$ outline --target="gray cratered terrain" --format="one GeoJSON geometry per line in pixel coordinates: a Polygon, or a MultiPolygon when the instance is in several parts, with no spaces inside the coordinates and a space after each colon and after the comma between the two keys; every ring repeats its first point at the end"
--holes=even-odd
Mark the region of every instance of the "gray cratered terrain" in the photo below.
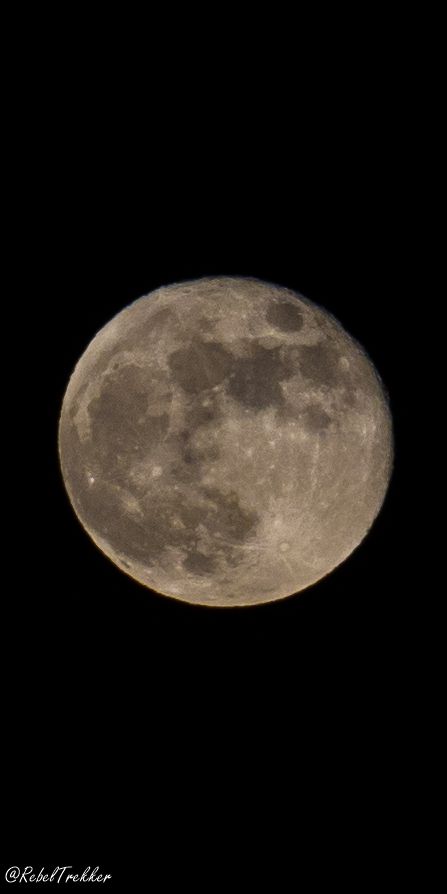
{"type": "Polygon", "coordinates": [[[302,590],[322,578],[343,561],[361,542],[381,507],[389,481],[393,453],[391,419],[382,383],[367,355],[330,314],[292,291],[253,279],[217,277],[165,286],[127,306],[97,333],[78,362],[66,390],[59,424],[59,449],[62,472],[69,498],[81,523],[98,547],[123,571],[157,592],[191,602],[216,606],[245,605],[273,601],[302,590]]]}

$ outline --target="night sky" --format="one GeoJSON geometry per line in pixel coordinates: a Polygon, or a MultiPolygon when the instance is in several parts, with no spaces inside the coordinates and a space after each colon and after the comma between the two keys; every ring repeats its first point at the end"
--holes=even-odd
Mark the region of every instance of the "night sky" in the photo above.
{"type": "Polygon", "coordinates": [[[137,890],[142,857],[149,868],[145,888],[156,891],[155,867],[164,871],[166,883],[214,878],[205,871],[205,852],[217,876],[236,886],[232,860],[246,854],[239,882],[250,881],[252,863],[295,858],[302,825],[312,845],[326,840],[323,828],[339,826],[342,807],[350,813],[349,842],[360,848],[362,816],[380,808],[385,829],[390,816],[390,778],[399,786],[401,714],[410,697],[408,661],[410,500],[405,480],[411,471],[404,431],[409,422],[408,372],[405,364],[408,312],[412,307],[409,205],[399,132],[390,106],[376,104],[378,85],[368,80],[350,95],[330,89],[330,77],[305,110],[298,90],[266,95],[261,81],[241,97],[234,81],[202,94],[153,85],[144,104],[131,106],[113,93],[80,106],[75,80],[43,107],[30,88],[29,120],[34,137],[31,151],[23,149],[21,215],[27,246],[19,260],[12,295],[6,298],[4,340],[18,343],[18,373],[7,380],[9,458],[4,481],[12,506],[4,568],[2,655],[6,725],[9,845],[3,858],[11,864],[101,866],[137,890]],[[243,609],[211,609],[190,606],[150,592],[120,572],[91,542],[71,510],[58,466],[57,425],[63,395],[73,367],[97,330],[131,301],[163,284],[216,274],[252,276],[286,286],[328,309],[367,351],[388,389],[395,431],[395,466],[385,503],[367,538],[344,564],[309,590],[280,602],[243,609]]]}

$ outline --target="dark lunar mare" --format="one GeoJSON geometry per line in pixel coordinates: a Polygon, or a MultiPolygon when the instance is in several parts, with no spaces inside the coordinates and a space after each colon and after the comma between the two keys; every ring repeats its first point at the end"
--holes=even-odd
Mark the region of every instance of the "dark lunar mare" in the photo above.
{"type": "Polygon", "coordinates": [[[61,428],[60,442],[64,457],[64,471],[70,484],[74,506],[89,528],[110,544],[116,553],[122,554],[131,560],[149,564],[160,562],[167,547],[179,548],[187,552],[184,564],[185,569],[200,575],[212,572],[216,566],[218,552],[231,566],[238,563],[237,547],[242,545],[255,530],[259,520],[257,515],[242,508],[235,493],[223,493],[217,488],[196,487],[196,497],[190,494],[187,500],[173,490],[172,479],[158,489],[153,488],[144,500],[140,499],[141,515],[134,517],[127,513],[124,525],[122,495],[132,493],[137,501],[142,496],[136,487],[132,487],[127,479],[126,486],[118,484],[114,475],[104,467],[100,448],[100,471],[98,465],[97,444],[86,451],[79,441],[75,427],[69,422],[61,428]],[[206,556],[198,547],[199,537],[199,525],[204,526],[209,533],[211,555],[206,556]],[[89,484],[86,466],[97,472],[94,487],[89,484]],[[179,527],[174,526],[176,517],[181,522],[179,527]]]}
{"type": "Polygon", "coordinates": [[[168,362],[174,381],[185,391],[190,394],[198,394],[223,382],[231,370],[232,362],[232,355],[221,345],[212,341],[208,342],[198,339],[192,339],[187,347],[175,350],[169,355],[168,362]]]}
{"type": "Polygon", "coordinates": [[[237,564],[237,549],[255,528],[259,518],[241,508],[236,494],[201,486],[203,464],[218,458],[219,452],[217,444],[209,442],[199,449],[193,442],[197,431],[216,424],[219,412],[211,397],[209,406],[203,406],[200,395],[225,377],[234,366],[234,358],[219,345],[199,343],[169,358],[172,378],[187,391],[185,414],[188,426],[176,434],[169,433],[170,414],[153,416],[149,413],[151,382],[149,371],[136,365],[117,365],[104,377],[101,392],[87,404],[91,428],[90,437],[82,443],[73,420],[67,417],[60,430],[60,445],[75,507],[90,529],[110,544],[116,553],[145,564],[160,563],[167,547],[185,550],[184,569],[200,576],[214,572],[219,554],[230,564],[237,564]],[[142,494],[141,487],[132,481],[131,472],[135,462],[148,456],[164,439],[178,455],[163,481],[149,482],[146,495],[142,494]],[[210,555],[206,555],[199,546],[199,524],[208,530],[210,555]],[[176,482],[194,486],[185,499],[173,486],[176,482]],[[133,514],[125,509],[125,500],[132,496],[138,508],[133,514]],[[94,477],[94,486],[88,479],[94,477]]]}
{"type": "Polygon", "coordinates": [[[290,301],[282,301],[280,300],[270,305],[267,311],[266,320],[276,328],[283,332],[296,332],[301,330],[304,324],[304,319],[303,314],[296,302],[295,304],[290,301]]]}

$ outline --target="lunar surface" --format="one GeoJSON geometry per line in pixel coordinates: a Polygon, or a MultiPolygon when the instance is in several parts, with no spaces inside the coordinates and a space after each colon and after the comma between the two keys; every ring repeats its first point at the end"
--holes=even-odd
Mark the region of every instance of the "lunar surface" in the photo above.
{"type": "Polygon", "coordinates": [[[314,584],[346,559],[364,538],[381,507],[390,478],[393,450],[391,417],[383,385],[368,356],[327,311],[288,289],[253,279],[217,277],[165,286],[127,306],[97,333],[76,365],[64,396],[59,425],[59,455],[64,482],[75,513],[95,544],[125,573],[155,591],[184,601],[215,606],[249,605],[284,598],[314,584]]]}

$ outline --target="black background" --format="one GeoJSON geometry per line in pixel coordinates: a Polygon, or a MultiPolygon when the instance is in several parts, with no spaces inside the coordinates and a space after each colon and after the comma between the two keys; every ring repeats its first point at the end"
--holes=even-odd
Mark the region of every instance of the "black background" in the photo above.
{"type": "Polygon", "coordinates": [[[25,139],[18,139],[13,179],[20,246],[6,332],[19,333],[20,369],[11,379],[10,430],[16,432],[5,489],[10,493],[13,519],[7,563],[12,574],[4,592],[2,642],[10,815],[8,863],[98,865],[129,891],[141,885],[143,863],[150,889],[160,868],[167,884],[227,877],[234,886],[236,860],[244,856],[238,884],[269,864],[293,863],[297,882],[304,853],[316,852],[315,870],[328,863],[345,873],[355,851],[372,870],[377,858],[396,847],[392,818],[405,800],[401,725],[412,687],[407,635],[412,610],[409,595],[406,427],[410,418],[405,359],[406,322],[412,311],[411,197],[407,187],[405,97],[389,69],[380,75],[373,50],[362,67],[359,46],[349,61],[317,55],[298,65],[295,55],[239,54],[237,65],[221,50],[216,61],[202,49],[196,68],[186,54],[170,67],[140,67],[122,86],[120,54],[90,81],[74,53],[60,83],[54,68],[41,60],[38,87],[29,80],[26,88],[25,139]],[[151,593],[124,575],[97,550],[75,518],[62,484],[57,455],[57,424],[63,396],[72,369],[96,331],[128,303],[162,284],[217,274],[253,276],[292,288],[327,308],[367,350],[389,391],[395,436],[395,468],[384,506],[367,538],[345,563],[311,589],[278,603],[246,609],[213,610],[191,606],[151,593]]]}

